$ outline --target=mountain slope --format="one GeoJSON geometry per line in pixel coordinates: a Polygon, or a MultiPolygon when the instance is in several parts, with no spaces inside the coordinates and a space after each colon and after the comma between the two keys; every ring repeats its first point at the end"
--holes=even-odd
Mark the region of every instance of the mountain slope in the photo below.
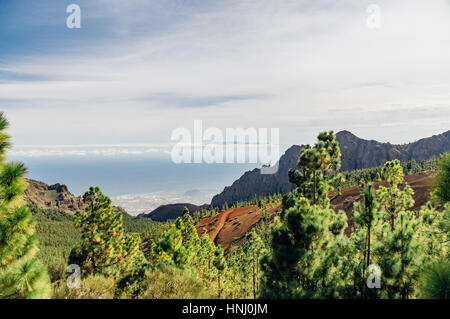
{"type": "MultiPolygon", "coordinates": [[[[244,241],[245,236],[258,222],[262,215],[262,210],[257,206],[244,206],[246,207],[233,208],[222,212],[217,215],[203,219],[196,226],[198,234],[201,234],[205,228],[211,240],[218,244],[222,245],[226,252],[233,245],[241,245],[244,241]]],[[[344,231],[347,235],[351,234],[353,223],[352,217],[353,203],[362,200],[359,186],[344,188],[341,195],[336,197],[333,192],[329,194],[330,202],[331,206],[336,212],[341,210],[345,211],[348,219],[348,228],[344,231]]],[[[413,198],[415,202],[412,210],[417,211],[430,199],[430,188],[432,181],[432,173],[428,172],[427,173],[408,175],[404,179],[414,190],[413,198]]],[[[281,211],[281,206],[278,204],[268,207],[267,211],[272,217],[276,214],[281,211]]],[[[381,185],[388,187],[387,181],[373,183],[376,189],[381,185]]]]}
{"type": "MultiPolygon", "coordinates": [[[[83,211],[85,207],[82,198],[74,195],[69,191],[67,186],[59,183],[52,185],[48,185],[42,182],[31,180],[27,180],[28,185],[25,191],[23,198],[25,202],[28,206],[35,206],[38,210],[56,211],[71,215],[72,215],[78,210],[83,211]]],[[[118,211],[127,216],[129,215],[122,207],[113,206],[114,211],[118,211]]]]}
{"type": "Polygon", "coordinates": [[[137,217],[143,217],[150,218],[155,221],[162,221],[164,222],[168,220],[175,219],[181,216],[183,211],[184,207],[188,208],[190,213],[195,213],[193,212],[198,211],[203,208],[207,209],[210,206],[206,204],[199,206],[188,203],[178,203],[176,204],[172,204],[162,205],[157,208],[151,212],[147,214],[142,214],[137,217]]]}
{"type": "Polygon", "coordinates": [[[56,210],[73,215],[76,210],[83,210],[84,206],[81,197],[77,197],[70,193],[66,185],[57,184],[53,185],[48,185],[42,182],[32,180],[28,180],[28,185],[26,191],[25,189],[24,198],[26,204],[35,206],[40,209],[56,210]]]}
{"type": "MultiPolygon", "coordinates": [[[[342,165],[341,170],[346,171],[383,165],[387,161],[395,159],[402,161],[414,160],[419,161],[450,151],[450,131],[414,142],[409,144],[397,145],[386,143],[381,143],[374,140],[365,140],[358,137],[347,131],[342,131],[335,134],[340,146],[342,155],[341,159],[342,165]]],[[[276,174],[266,175],[260,174],[260,169],[256,169],[246,172],[230,186],[225,187],[221,193],[213,197],[211,204],[213,206],[222,206],[226,201],[229,205],[242,200],[250,200],[255,196],[265,196],[277,193],[286,193],[292,190],[293,186],[289,182],[287,174],[290,168],[296,168],[297,160],[303,146],[294,145],[288,149],[280,159],[279,164],[279,169],[276,174]]]]}

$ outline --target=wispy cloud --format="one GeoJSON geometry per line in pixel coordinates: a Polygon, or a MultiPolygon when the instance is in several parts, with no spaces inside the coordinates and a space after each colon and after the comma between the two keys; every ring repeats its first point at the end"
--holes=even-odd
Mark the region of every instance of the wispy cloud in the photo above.
{"type": "Polygon", "coordinates": [[[19,158],[36,157],[111,157],[137,155],[170,154],[170,146],[166,145],[54,145],[48,146],[42,145],[40,146],[16,146],[9,153],[10,156],[19,158]]]}
{"type": "Polygon", "coordinates": [[[369,30],[366,25],[368,1],[202,1],[162,0],[149,2],[135,1],[79,1],[82,11],[83,22],[80,30],[65,29],[65,9],[63,3],[53,7],[48,0],[37,4],[21,1],[8,2],[6,15],[0,3],[0,34],[6,44],[0,54],[0,108],[6,110],[12,124],[11,133],[19,144],[108,143],[167,143],[172,129],[192,125],[193,119],[202,119],[210,127],[278,127],[283,141],[310,142],[319,130],[345,128],[376,139],[400,142],[438,133],[448,128],[448,123],[427,111],[420,127],[410,125],[399,135],[393,134],[394,130],[380,129],[380,122],[401,123],[396,118],[402,114],[389,109],[388,105],[399,104],[407,118],[410,111],[426,105],[437,108],[442,116],[449,110],[450,86],[450,43],[444,40],[450,37],[450,7],[448,1],[377,1],[382,10],[383,24],[380,30],[369,30]],[[377,116],[362,116],[360,112],[345,112],[345,108],[377,111],[377,116]]]}

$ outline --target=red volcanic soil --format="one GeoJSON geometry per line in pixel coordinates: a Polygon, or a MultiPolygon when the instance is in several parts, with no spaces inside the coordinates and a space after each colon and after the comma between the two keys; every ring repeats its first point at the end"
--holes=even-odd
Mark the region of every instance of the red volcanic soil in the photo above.
{"type": "MultiPolygon", "coordinates": [[[[222,245],[225,251],[228,251],[232,244],[235,245],[241,245],[247,232],[259,221],[262,215],[262,210],[257,206],[245,206],[247,207],[233,208],[220,213],[218,215],[201,220],[196,226],[198,234],[201,234],[205,228],[206,228],[211,240],[218,244],[222,245]]],[[[272,207],[269,205],[266,212],[272,217],[282,209],[278,203],[272,207]]]]}
{"type": "MultiPolygon", "coordinates": [[[[348,236],[350,234],[353,226],[353,222],[351,214],[353,209],[353,203],[362,199],[360,195],[360,189],[358,185],[354,187],[346,188],[342,190],[342,195],[335,197],[335,192],[330,193],[331,205],[335,211],[342,210],[346,212],[348,219],[348,227],[345,232],[348,236]]],[[[430,198],[429,190],[430,190],[432,180],[431,173],[427,172],[422,174],[417,174],[405,176],[404,180],[412,187],[414,191],[413,198],[415,203],[411,210],[419,210],[430,198]]],[[[374,183],[375,188],[378,189],[380,185],[387,187],[388,183],[384,181],[374,183]]],[[[401,190],[405,185],[400,185],[401,190]]]]}
{"type": "MultiPolygon", "coordinates": [[[[247,207],[234,208],[224,211],[214,216],[203,219],[196,226],[199,236],[205,228],[211,240],[218,244],[222,245],[226,253],[232,245],[241,245],[247,232],[251,230],[253,226],[255,226],[262,216],[262,210],[257,206],[245,206],[247,207]]],[[[346,230],[346,234],[350,235],[353,224],[351,216],[354,201],[361,201],[359,185],[354,187],[346,188],[342,190],[342,195],[336,197],[334,191],[330,195],[331,205],[335,211],[343,210],[347,213],[349,227],[346,230]]],[[[414,189],[414,196],[415,204],[412,210],[417,210],[429,200],[429,191],[432,179],[430,172],[421,174],[409,175],[405,177],[405,181],[414,189]]],[[[278,204],[271,207],[269,204],[267,211],[272,218],[281,211],[281,206],[278,204]]],[[[380,185],[387,186],[387,182],[383,181],[374,183],[376,190],[380,185]]]]}

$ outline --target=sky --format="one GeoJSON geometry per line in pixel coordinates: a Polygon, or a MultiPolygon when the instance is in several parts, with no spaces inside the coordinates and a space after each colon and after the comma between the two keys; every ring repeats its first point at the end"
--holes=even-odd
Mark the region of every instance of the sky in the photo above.
{"type": "Polygon", "coordinates": [[[347,129],[362,138],[394,143],[405,143],[447,131],[450,126],[450,0],[408,1],[260,0],[160,0],[148,1],[90,0],[52,1],[0,0],[0,110],[4,111],[11,123],[10,129],[17,156],[45,157],[53,151],[59,156],[72,156],[82,148],[104,156],[127,151],[137,145],[147,153],[166,153],[171,144],[171,132],[180,126],[192,129],[194,120],[202,120],[205,127],[230,128],[279,128],[282,150],[293,144],[313,143],[318,131],[347,129]],[[68,29],[66,7],[73,2],[81,7],[81,29],[68,29]],[[367,23],[369,4],[378,5],[380,20],[379,28],[370,28],[367,23]]]}

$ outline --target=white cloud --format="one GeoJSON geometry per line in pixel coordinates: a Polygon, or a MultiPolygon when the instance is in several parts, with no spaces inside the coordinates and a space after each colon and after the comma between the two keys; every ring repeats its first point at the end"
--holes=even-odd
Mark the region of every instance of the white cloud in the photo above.
{"type": "Polygon", "coordinates": [[[319,130],[345,128],[364,137],[395,142],[406,142],[447,130],[449,121],[433,118],[433,111],[423,112],[418,119],[424,125],[402,128],[402,134],[397,134],[400,110],[406,114],[425,105],[439,109],[441,114],[448,114],[450,93],[450,7],[448,1],[377,1],[382,10],[382,29],[370,30],[365,26],[367,2],[339,1],[315,1],[228,1],[217,7],[191,8],[179,21],[176,14],[170,26],[172,8],[153,6],[152,10],[161,10],[167,15],[166,26],[157,32],[149,22],[148,34],[142,31],[133,33],[133,26],[144,24],[145,14],[132,15],[136,12],[136,2],[114,2],[109,12],[122,22],[118,25],[112,24],[111,28],[123,28],[130,37],[119,42],[92,44],[81,55],[78,47],[74,53],[61,56],[39,56],[19,58],[3,70],[53,78],[58,80],[0,83],[0,107],[5,108],[12,123],[12,134],[18,143],[166,143],[170,138],[170,132],[177,127],[191,127],[194,119],[201,119],[210,127],[280,127],[282,141],[289,143],[311,142],[319,130]],[[237,99],[195,107],[195,102],[227,96],[261,96],[257,99],[237,99]],[[148,99],[159,94],[172,94],[182,98],[176,102],[148,99]],[[345,119],[329,109],[343,110],[357,107],[360,112],[346,112],[345,119]],[[184,96],[186,100],[186,107],[181,106],[184,96]],[[368,116],[377,111],[378,117],[368,116]]]}

